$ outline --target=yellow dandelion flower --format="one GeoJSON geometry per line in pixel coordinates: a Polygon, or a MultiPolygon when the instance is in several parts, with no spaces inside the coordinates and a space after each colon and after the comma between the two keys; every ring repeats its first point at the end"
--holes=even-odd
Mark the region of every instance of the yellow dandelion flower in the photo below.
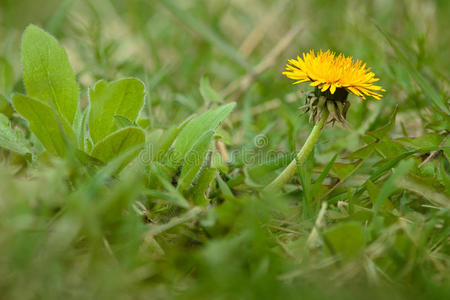
{"type": "Polygon", "coordinates": [[[303,58],[298,56],[297,59],[290,59],[283,74],[289,78],[297,81],[294,84],[311,81],[310,85],[318,88],[322,93],[328,90],[331,95],[335,94],[337,89],[344,90],[364,99],[367,95],[379,100],[384,96],[377,92],[386,92],[381,86],[374,85],[373,83],[379,80],[361,60],[354,61],[352,57],[346,57],[340,53],[337,57],[334,52],[329,51],[323,52],[321,49],[317,55],[311,49],[309,53],[303,53],[303,58]]]}

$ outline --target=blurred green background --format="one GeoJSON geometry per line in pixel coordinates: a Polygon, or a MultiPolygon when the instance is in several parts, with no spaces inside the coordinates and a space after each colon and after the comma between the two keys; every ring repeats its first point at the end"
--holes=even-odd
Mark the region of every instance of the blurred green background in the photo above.
{"type": "MultiPolygon", "coordinates": [[[[261,199],[251,193],[250,183],[231,195],[225,192],[221,181],[211,197],[216,205],[198,218],[169,207],[152,213],[152,222],[165,223],[175,216],[187,217],[186,223],[157,238],[147,234],[148,229],[137,211],[142,212],[137,202],[149,207],[144,195],[146,177],[127,171],[119,181],[105,180],[99,175],[85,174],[69,161],[57,160],[50,166],[36,164],[25,173],[19,173],[17,165],[2,163],[0,174],[0,298],[29,299],[98,299],[109,298],[132,299],[235,299],[334,298],[338,299],[383,298],[445,298],[449,294],[449,233],[450,214],[448,208],[430,208],[422,205],[428,191],[442,192],[435,185],[448,187],[448,161],[441,157],[441,162],[414,171],[422,183],[430,184],[420,198],[412,183],[394,195],[395,216],[390,215],[378,224],[376,235],[366,235],[365,254],[345,264],[336,264],[332,257],[317,249],[308,252],[305,246],[319,211],[306,215],[300,213],[295,204],[305,195],[295,192],[282,198],[273,196],[261,199]]],[[[440,110],[414,78],[417,71],[448,105],[450,58],[450,36],[449,31],[450,1],[414,0],[339,1],[251,0],[129,0],[125,1],[107,0],[0,0],[0,55],[10,63],[14,71],[14,92],[23,92],[20,56],[21,35],[27,25],[33,23],[45,29],[57,38],[66,50],[80,86],[82,104],[87,104],[87,89],[100,79],[113,80],[125,77],[136,77],[144,81],[148,92],[147,107],[152,128],[166,128],[207,109],[199,91],[200,79],[205,75],[226,101],[236,101],[238,106],[224,126],[229,151],[254,148],[255,137],[262,135],[269,137],[264,149],[293,152],[301,146],[311,127],[298,110],[303,103],[300,91],[310,89],[307,85],[295,86],[281,75],[287,60],[311,49],[329,49],[363,60],[380,79],[379,84],[387,90],[381,102],[350,97],[351,107],[348,118],[351,128],[329,128],[322,135],[315,158],[317,164],[326,165],[335,154],[345,156],[368,143],[362,133],[384,126],[398,104],[397,122],[388,133],[392,138],[448,135],[448,115],[440,110]],[[387,32],[409,64],[390,45],[376,25],[387,32]]],[[[376,162],[401,151],[387,143],[385,148],[360,168],[348,185],[355,190],[362,179],[371,174],[376,162]]],[[[345,188],[338,198],[329,197],[331,221],[340,220],[338,202],[347,196],[345,188]]],[[[363,224],[364,215],[345,218],[363,224]]],[[[224,179],[229,179],[239,172],[231,169],[224,179]]],[[[258,183],[268,182],[263,175],[258,183]]],[[[448,190],[442,194],[448,202],[448,190]]],[[[415,156],[416,166],[422,161],[415,156]]]]}
{"type": "Polygon", "coordinates": [[[196,111],[201,104],[198,93],[198,83],[202,75],[210,77],[214,87],[229,94],[242,82],[242,77],[267,59],[262,72],[258,72],[251,96],[259,103],[282,97],[287,93],[296,90],[281,76],[286,60],[310,49],[330,49],[364,60],[381,79],[380,83],[388,90],[383,106],[401,105],[407,110],[411,103],[422,104],[414,95],[416,88],[409,80],[409,76],[386,41],[373,24],[376,23],[396,38],[403,46],[411,62],[417,69],[434,78],[445,88],[450,66],[448,54],[449,42],[448,25],[449,1],[269,1],[142,1],[138,0],[120,1],[96,1],[68,0],[24,1],[2,0],[0,13],[1,23],[0,32],[2,40],[0,54],[10,60],[20,78],[19,48],[21,35],[26,25],[31,23],[41,26],[57,37],[68,51],[70,59],[79,79],[85,88],[99,79],[113,79],[125,76],[135,76],[145,81],[148,85],[153,105],[161,107],[154,121],[164,124],[169,120],[180,119],[188,113],[196,111]],[[282,48],[273,53],[277,46],[282,48]],[[172,106],[173,101],[180,105],[172,106]]]}

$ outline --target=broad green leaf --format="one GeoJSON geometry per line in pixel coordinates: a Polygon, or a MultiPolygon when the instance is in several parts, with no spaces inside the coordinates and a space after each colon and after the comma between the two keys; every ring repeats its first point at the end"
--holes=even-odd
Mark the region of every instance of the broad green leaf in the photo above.
{"type": "Polygon", "coordinates": [[[162,137],[163,137],[162,140],[154,150],[156,155],[155,158],[156,161],[161,161],[165,156],[179,134],[187,124],[191,121],[193,117],[191,116],[179,125],[170,128],[164,133],[162,137]]]}
{"type": "Polygon", "coordinates": [[[152,125],[151,120],[147,118],[139,118],[136,122],[136,124],[140,127],[144,129],[151,129],[152,125]]]}
{"type": "Polygon", "coordinates": [[[376,150],[382,157],[386,158],[391,157],[395,157],[404,153],[407,151],[405,147],[388,137],[382,137],[376,144],[376,150]]]}
{"type": "Polygon", "coordinates": [[[351,258],[357,255],[363,248],[365,244],[364,234],[362,228],[360,224],[356,222],[349,222],[336,225],[324,232],[325,247],[331,254],[340,255],[342,258],[347,259],[351,258]]]}
{"type": "Polygon", "coordinates": [[[222,194],[225,198],[230,199],[234,198],[233,192],[232,191],[228,185],[221,177],[222,176],[217,176],[217,182],[220,190],[222,194]]]}
{"type": "Polygon", "coordinates": [[[22,59],[24,70],[24,81],[27,93],[30,97],[37,98],[52,107],[72,125],[75,114],[78,107],[78,103],[79,91],[77,83],[66,53],[63,47],[59,45],[56,39],[43,30],[31,24],[24,32],[22,44],[22,59]]]}
{"type": "Polygon", "coordinates": [[[91,161],[97,165],[103,165],[103,167],[99,169],[89,182],[96,182],[99,184],[103,184],[105,181],[110,180],[111,176],[116,175],[134,158],[136,154],[139,150],[139,146],[131,147],[126,149],[123,146],[121,152],[116,154],[116,156],[112,158],[106,165],[103,161],[98,160],[93,157],[88,158],[93,160],[91,161]]]}
{"type": "Polygon", "coordinates": [[[207,77],[202,77],[200,81],[200,92],[205,102],[206,103],[213,102],[222,103],[223,101],[222,97],[211,87],[209,80],[207,77]]]}
{"type": "Polygon", "coordinates": [[[16,111],[29,122],[30,129],[36,136],[42,144],[49,152],[63,157],[67,151],[69,142],[76,146],[76,140],[75,135],[71,127],[64,118],[59,118],[59,117],[52,107],[34,98],[19,94],[13,96],[13,105],[16,111]]]}
{"type": "Polygon", "coordinates": [[[10,123],[8,118],[2,114],[0,114],[0,147],[22,155],[26,154],[31,152],[29,146],[21,131],[17,131],[10,127],[10,123]]]}
{"type": "Polygon", "coordinates": [[[125,117],[119,115],[115,115],[117,116],[114,116],[116,126],[120,129],[123,128],[136,126],[136,125],[125,117]]]}
{"type": "Polygon", "coordinates": [[[76,158],[77,158],[82,164],[91,168],[101,166],[105,166],[105,163],[91,156],[84,151],[78,150],[75,153],[76,158]]]}
{"type": "Polygon", "coordinates": [[[118,127],[115,120],[115,116],[121,116],[133,122],[135,122],[140,111],[144,103],[144,86],[142,82],[133,78],[128,78],[108,83],[102,80],[97,82],[93,89],[89,90],[90,111],[89,120],[89,132],[92,139],[95,144],[111,133],[115,131],[118,127]]]}
{"type": "Polygon", "coordinates": [[[374,142],[372,143],[362,147],[346,156],[342,157],[345,159],[365,159],[370,155],[372,154],[377,144],[377,142],[374,142]]]}
{"type": "Polygon", "coordinates": [[[209,203],[209,199],[206,198],[206,193],[211,184],[214,180],[216,177],[217,173],[217,169],[215,168],[206,168],[202,172],[196,184],[193,188],[192,192],[194,205],[199,206],[205,206],[209,203]]]}
{"type": "Polygon", "coordinates": [[[434,133],[429,133],[422,136],[414,138],[404,137],[406,138],[399,138],[395,140],[397,142],[403,145],[411,147],[415,149],[424,147],[428,147],[439,146],[442,142],[444,140],[445,136],[440,134],[434,133]]]}
{"type": "Polygon", "coordinates": [[[13,88],[14,82],[14,75],[12,67],[7,60],[1,57],[0,58],[0,94],[5,94],[3,95],[9,96],[13,88]]]}
{"type": "Polygon", "coordinates": [[[145,134],[143,130],[139,128],[134,127],[130,127],[121,129],[109,135],[102,140],[96,144],[91,153],[93,157],[98,159],[105,163],[110,161],[120,154],[129,151],[131,151],[128,158],[124,160],[124,165],[128,163],[135,158],[145,141],[145,134]],[[133,152],[132,149],[136,149],[133,152]]]}
{"type": "Polygon", "coordinates": [[[214,135],[214,131],[208,131],[202,135],[195,145],[191,148],[185,157],[184,163],[178,184],[178,189],[181,193],[188,188],[201,168],[203,164],[210,147],[212,139],[214,135]]]}
{"type": "Polygon", "coordinates": [[[334,172],[339,179],[342,180],[348,176],[350,174],[352,174],[355,168],[355,167],[359,162],[360,161],[353,163],[334,163],[334,165],[332,167],[333,172],[334,172]]]}
{"type": "Polygon", "coordinates": [[[174,147],[174,161],[172,162],[175,166],[179,166],[187,153],[198,140],[204,134],[209,131],[215,131],[221,122],[228,116],[235,106],[235,103],[230,103],[208,111],[199,116],[187,124],[184,128],[179,134],[174,147]]]}
{"type": "Polygon", "coordinates": [[[177,126],[173,126],[166,130],[159,129],[155,129],[151,131],[147,138],[148,142],[144,151],[143,152],[144,163],[155,162],[161,162],[168,152],[173,143],[180,132],[184,127],[192,118],[192,116],[177,126]]]}

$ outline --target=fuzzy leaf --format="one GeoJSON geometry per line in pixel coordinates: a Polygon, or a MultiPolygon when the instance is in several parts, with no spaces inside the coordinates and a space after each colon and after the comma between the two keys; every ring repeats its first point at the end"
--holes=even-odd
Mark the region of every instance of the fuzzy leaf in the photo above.
{"type": "Polygon", "coordinates": [[[179,166],[187,153],[192,147],[206,132],[211,131],[215,131],[219,125],[231,112],[235,106],[235,103],[230,103],[208,111],[199,116],[187,124],[184,128],[180,133],[175,144],[174,149],[174,162],[175,166],[179,166]]]}
{"type": "Polygon", "coordinates": [[[71,143],[76,144],[76,140],[75,135],[71,127],[64,118],[59,118],[57,113],[48,105],[34,98],[19,94],[13,96],[13,105],[16,111],[29,122],[30,129],[36,136],[42,144],[49,152],[60,156],[64,156],[67,150],[67,143],[71,143]]]}
{"type": "Polygon", "coordinates": [[[135,158],[145,141],[145,134],[143,130],[139,128],[133,127],[129,127],[118,130],[109,135],[102,140],[96,144],[92,151],[91,155],[105,163],[110,161],[120,154],[129,151],[131,151],[128,158],[124,161],[124,165],[125,165],[135,158]],[[131,150],[137,148],[133,151],[131,150]]]}
{"type": "Polygon", "coordinates": [[[138,114],[144,103],[144,86],[142,82],[133,78],[128,78],[108,83],[102,80],[98,82],[89,92],[90,107],[89,124],[89,133],[95,145],[102,139],[119,128],[114,117],[119,115],[127,119],[133,123],[136,121],[138,114]]]}
{"type": "Polygon", "coordinates": [[[127,118],[120,115],[115,115],[114,118],[116,126],[120,129],[122,128],[131,127],[135,126],[135,124],[129,120],[127,118]]]}
{"type": "Polygon", "coordinates": [[[202,166],[210,146],[215,131],[208,131],[202,135],[195,145],[190,149],[185,158],[184,163],[178,184],[178,189],[182,192],[188,188],[195,178],[196,174],[198,173],[202,166]]]}
{"type": "Polygon", "coordinates": [[[157,161],[161,161],[166,155],[177,137],[183,129],[192,119],[192,117],[190,117],[187,119],[179,125],[178,126],[174,126],[166,130],[162,135],[161,141],[159,142],[158,140],[158,143],[154,149],[155,156],[155,160],[157,161]]]}
{"type": "Polygon", "coordinates": [[[71,126],[78,106],[79,89],[73,72],[66,53],[63,47],[59,45],[56,39],[43,30],[33,25],[29,25],[25,31],[22,43],[22,60],[24,68],[24,81],[27,93],[31,97],[39,99],[50,106],[55,108],[57,112],[67,120],[71,126]]]}
{"type": "Polygon", "coordinates": [[[205,168],[201,174],[196,185],[193,187],[193,191],[192,192],[194,205],[199,206],[205,206],[209,203],[209,199],[207,199],[205,194],[213,181],[216,178],[217,174],[217,169],[213,168],[205,168]]]}

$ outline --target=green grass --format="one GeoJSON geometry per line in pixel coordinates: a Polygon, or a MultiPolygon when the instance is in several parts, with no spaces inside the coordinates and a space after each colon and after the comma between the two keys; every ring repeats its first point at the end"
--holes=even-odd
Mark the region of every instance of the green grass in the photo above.
{"type": "Polygon", "coordinates": [[[252,299],[446,299],[450,297],[450,178],[449,99],[450,39],[447,31],[450,8],[448,1],[415,0],[407,1],[294,1],[284,0],[274,1],[76,0],[16,1],[0,1],[0,299],[252,299]],[[303,93],[312,89],[306,84],[293,86],[281,73],[287,60],[309,49],[330,49],[366,61],[387,91],[381,101],[349,97],[348,127],[325,127],[313,151],[281,193],[265,191],[264,187],[280,174],[304,143],[313,126],[298,109],[305,101],[303,93]],[[71,76],[60,48],[32,26],[22,45],[22,33],[32,23],[52,34],[65,49],[77,82],[71,76]],[[42,53],[48,55],[49,73],[33,71],[33,65],[41,63],[42,53]],[[59,92],[57,106],[45,96],[52,88],[59,92]],[[41,79],[45,76],[51,84],[42,90],[41,79]],[[115,99],[131,100],[120,108],[115,99]],[[141,102],[142,83],[146,90],[145,102],[141,102]],[[125,87],[112,88],[125,84],[131,91],[123,96],[125,87]],[[79,89],[80,105],[76,102],[76,83],[79,89]]]}

